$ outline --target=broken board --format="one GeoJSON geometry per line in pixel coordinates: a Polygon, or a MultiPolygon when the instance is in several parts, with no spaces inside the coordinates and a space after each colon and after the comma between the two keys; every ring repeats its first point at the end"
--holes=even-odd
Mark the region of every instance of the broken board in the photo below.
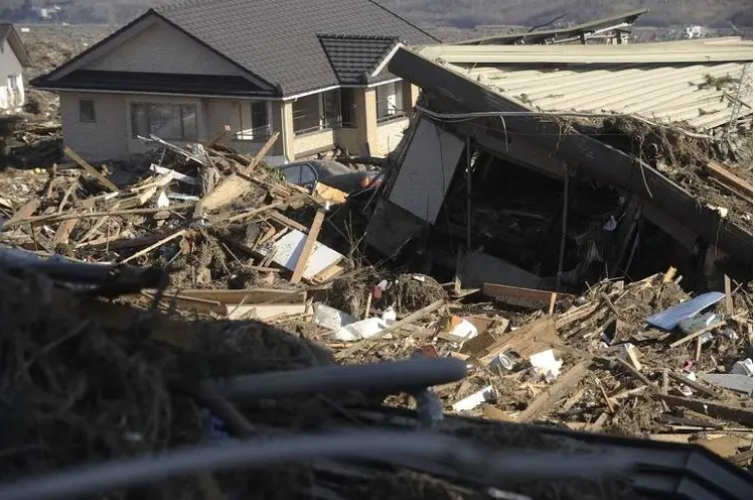
{"type": "MultiPolygon", "coordinates": [[[[270,251],[274,251],[273,263],[274,262],[292,271],[294,270],[305,245],[307,235],[297,229],[293,229],[276,241],[267,250],[265,254],[268,255],[270,251]]],[[[343,259],[343,255],[316,241],[311,252],[302,277],[312,280],[316,275],[337,263],[343,259]]]]}

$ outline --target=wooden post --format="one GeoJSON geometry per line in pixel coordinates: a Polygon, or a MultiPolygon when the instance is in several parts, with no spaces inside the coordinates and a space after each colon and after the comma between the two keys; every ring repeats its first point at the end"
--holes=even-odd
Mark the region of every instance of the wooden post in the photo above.
{"type": "Polygon", "coordinates": [[[64,153],[91,175],[96,178],[99,183],[112,192],[118,192],[119,188],[106,177],[98,171],[75,152],[67,146],[64,149],[64,153]]]}
{"type": "Polygon", "coordinates": [[[259,163],[267,154],[274,145],[278,138],[280,133],[275,131],[263,146],[258,152],[251,160],[250,164],[242,170],[244,174],[249,175],[259,163]]]}
{"type": "Polygon", "coordinates": [[[293,283],[299,283],[303,275],[311,253],[317,240],[325,215],[325,210],[319,208],[311,226],[301,253],[294,269],[293,275],[290,280],[293,283]]]}

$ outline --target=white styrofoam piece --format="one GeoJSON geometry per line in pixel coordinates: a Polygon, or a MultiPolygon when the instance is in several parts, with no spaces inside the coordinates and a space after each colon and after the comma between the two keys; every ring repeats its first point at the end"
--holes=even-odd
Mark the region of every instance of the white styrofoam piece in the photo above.
{"type": "Polygon", "coordinates": [[[469,321],[465,319],[461,319],[461,322],[451,331],[447,334],[460,341],[472,339],[478,335],[478,331],[475,325],[469,321]]]}
{"type": "Polygon", "coordinates": [[[321,303],[314,303],[314,315],[316,324],[329,330],[337,330],[344,326],[354,323],[356,319],[347,313],[338,309],[326,305],[321,303]]]}
{"type": "Polygon", "coordinates": [[[547,349],[547,350],[534,354],[529,357],[529,361],[536,373],[544,377],[550,382],[554,381],[560,373],[560,370],[563,364],[563,360],[556,360],[553,349],[547,349]]]}
{"type": "MultiPolygon", "coordinates": [[[[330,335],[330,339],[342,341],[356,341],[371,338],[389,326],[380,318],[369,318],[364,320],[358,321],[342,327],[330,335]]],[[[385,338],[389,338],[387,335],[385,338]]]]}
{"type": "MultiPolygon", "coordinates": [[[[292,271],[293,271],[298,261],[303,249],[307,235],[297,229],[293,229],[274,243],[275,253],[273,260],[276,263],[292,271]]],[[[316,242],[307,262],[303,276],[305,278],[310,279],[327,268],[343,259],[343,255],[320,243],[316,242]]]]}
{"type": "Polygon", "coordinates": [[[185,183],[191,185],[196,185],[197,183],[196,179],[171,169],[166,168],[152,163],[149,169],[157,173],[162,174],[172,173],[174,179],[185,183]]]}
{"type": "Polygon", "coordinates": [[[467,411],[471,410],[495,397],[495,391],[492,386],[487,386],[482,389],[463,399],[453,404],[452,408],[455,411],[467,411]]]}

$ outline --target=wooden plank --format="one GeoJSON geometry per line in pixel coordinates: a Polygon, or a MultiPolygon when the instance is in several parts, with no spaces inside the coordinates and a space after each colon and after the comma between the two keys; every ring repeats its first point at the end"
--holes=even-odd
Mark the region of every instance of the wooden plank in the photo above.
{"type": "Polygon", "coordinates": [[[214,146],[228,134],[231,130],[230,125],[223,125],[222,129],[210,140],[203,145],[208,148],[212,148],[214,146]]]}
{"type": "Polygon", "coordinates": [[[588,368],[589,362],[583,361],[576,365],[559,379],[555,384],[538,395],[535,399],[516,419],[520,422],[530,422],[557,403],[568,391],[572,387],[580,382],[589,372],[588,368]]]}
{"type": "Polygon", "coordinates": [[[731,457],[730,461],[736,465],[744,467],[752,463],[753,457],[753,450],[751,449],[746,451],[739,453],[731,457]]]}
{"type": "Polygon", "coordinates": [[[670,344],[670,347],[673,348],[683,344],[696,338],[706,333],[721,327],[725,326],[725,321],[719,322],[699,330],[676,341],[670,344]]]}
{"type": "Polygon", "coordinates": [[[36,198],[33,198],[20,207],[9,220],[4,223],[4,227],[9,227],[17,223],[22,220],[27,219],[32,216],[34,212],[38,209],[41,203],[40,199],[36,198]]]}
{"type": "Polygon", "coordinates": [[[67,145],[64,149],[64,153],[81,167],[88,173],[97,179],[98,182],[111,192],[118,192],[119,188],[112,182],[70,148],[67,145]]]}
{"type": "Polygon", "coordinates": [[[705,170],[707,174],[718,180],[723,184],[732,189],[748,196],[751,201],[753,197],[753,188],[751,184],[745,181],[721,165],[710,160],[705,166],[705,170]]]}
{"type": "Polygon", "coordinates": [[[78,219],[73,219],[62,222],[58,227],[55,234],[53,242],[53,246],[57,247],[58,245],[65,244],[69,244],[70,235],[74,228],[78,224],[78,219]]]}
{"type": "Polygon", "coordinates": [[[534,321],[514,331],[505,334],[481,352],[472,353],[484,366],[488,366],[498,355],[509,350],[514,351],[524,358],[547,349],[559,341],[556,330],[554,321],[552,317],[545,317],[534,321]]]}
{"type": "Polygon", "coordinates": [[[236,174],[231,174],[220,182],[212,192],[201,200],[202,209],[206,211],[211,211],[220,208],[237,199],[247,192],[251,188],[252,183],[236,174]]]}
{"type": "Polygon", "coordinates": [[[186,233],[187,229],[181,229],[165,237],[153,244],[120,261],[121,264],[124,264],[128,262],[146,254],[155,249],[176,238],[181,236],[186,233]]]}
{"type": "Polygon", "coordinates": [[[213,290],[195,289],[166,291],[165,296],[171,296],[176,293],[184,297],[200,299],[217,302],[223,304],[238,304],[242,302],[246,304],[299,303],[303,303],[306,299],[306,291],[302,290],[290,290],[267,288],[251,288],[253,289],[230,290],[213,290]]]}
{"type": "Polygon", "coordinates": [[[306,233],[308,232],[309,228],[298,222],[286,216],[277,210],[271,210],[268,215],[271,218],[285,225],[303,232],[306,233]]]}
{"type": "Polygon", "coordinates": [[[618,364],[625,368],[632,375],[643,383],[649,386],[652,386],[652,382],[646,377],[641,373],[634,368],[631,364],[624,360],[620,358],[615,358],[618,364]]]}
{"type": "Polygon", "coordinates": [[[257,319],[262,321],[267,320],[284,315],[300,314],[306,312],[306,304],[301,303],[297,304],[273,304],[225,305],[226,313],[229,319],[233,320],[248,319],[257,319]]]}
{"type": "Polygon", "coordinates": [[[373,337],[356,342],[355,344],[339,352],[334,355],[335,359],[342,359],[357,352],[366,346],[371,344],[381,339],[390,333],[410,325],[435,311],[443,306],[445,301],[441,299],[419,310],[412,313],[403,319],[392,324],[373,337]]]}
{"type": "Polygon", "coordinates": [[[724,275],[725,300],[726,313],[730,317],[734,315],[734,307],[732,293],[731,280],[728,275],[724,275]]]}
{"type": "Polygon", "coordinates": [[[694,410],[704,414],[713,416],[717,418],[724,419],[737,422],[752,428],[753,422],[753,413],[752,408],[744,408],[713,401],[674,396],[655,393],[654,397],[671,405],[675,405],[680,406],[694,410]]]}
{"type": "Polygon", "coordinates": [[[277,140],[280,134],[279,132],[274,132],[271,136],[262,147],[251,161],[249,165],[241,171],[246,175],[250,175],[261,160],[261,159],[265,157],[277,140]]]}
{"type": "Polygon", "coordinates": [[[721,397],[721,394],[712,388],[705,385],[697,381],[691,380],[679,373],[672,372],[668,372],[668,377],[674,380],[710,397],[719,398],[721,397]]]}
{"type": "Polygon", "coordinates": [[[482,293],[487,296],[501,301],[524,306],[533,305],[537,308],[543,306],[548,306],[551,300],[552,294],[556,294],[558,299],[574,296],[562,293],[558,293],[547,290],[542,290],[519,287],[507,285],[488,283],[483,283],[482,293]]]}
{"type": "Polygon", "coordinates": [[[298,283],[300,282],[306,268],[311,253],[317,240],[325,215],[325,210],[321,209],[318,209],[307,236],[301,253],[294,269],[293,274],[290,280],[291,283],[298,283]]]}
{"type": "MultiPolygon", "coordinates": [[[[153,207],[149,208],[140,208],[125,210],[115,210],[104,212],[90,212],[46,215],[30,217],[11,222],[10,220],[5,223],[4,227],[14,226],[31,223],[31,224],[54,223],[72,219],[89,218],[96,218],[112,216],[144,214],[150,214],[166,210],[162,208],[153,207]]],[[[171,211],[176,211],[192,207],[194,203],[184,203],[171,206],[171,211]]]]}

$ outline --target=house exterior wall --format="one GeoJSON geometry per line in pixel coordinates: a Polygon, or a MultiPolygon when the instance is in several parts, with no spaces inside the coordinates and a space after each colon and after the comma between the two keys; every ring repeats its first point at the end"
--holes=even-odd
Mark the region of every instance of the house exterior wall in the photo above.
{"type": "Polygon", "coordinates": [[[91,70],[159,73],[186,74],[223,75],[235,76],[244,73],[239,69],[201,44],[172,27],[156,22],[125,42],[86,65],[84,69],[91,70]]]}
{"type": "Polygon", "coordinates": [[[351,154],[356,156],[359,152],[359,131],[355,128],[350,128],[344,127],[337,130],[335,140],[336,144],[341,147],[346,149],[351,154]]]}
{"type": "Polygon", "coordinates": [[[333,147],[335,143],[336,129],[327,129],[320,131],[296,136],[294,140],[294,152],[295,158],[299,158],[320,152],[333,147]]]}
{"type": "Polygon", "coordinates": [[[377,125],[377,142],[372,151],[374,155],[379,156],[387,155],[397,146],[401,139],[404,131],[409,125],[409,119],[405,117],[382,123],[377,125]]]}
{"type": "Polygon", "coordinates": [[[93,161],[122,158],[128,155],[128,135],[126,125],[126,104],[125,95],[119,94],[60,92],[60,106],[61,118],[64,134],[64,143],[86,159],[93,161]],[[80,121],[79,110],[79,102],[83,99],[94,101],[96,122],[90,123],[80,121]]]}
{"type": "Polygon", "coordinates": [[[23,70],[22,66],[11,47],[7,39],[0,44],[0,113],[4,112],[13,113],[20,111],[24,103],[25,98],[22,74],[23,70]]]}

